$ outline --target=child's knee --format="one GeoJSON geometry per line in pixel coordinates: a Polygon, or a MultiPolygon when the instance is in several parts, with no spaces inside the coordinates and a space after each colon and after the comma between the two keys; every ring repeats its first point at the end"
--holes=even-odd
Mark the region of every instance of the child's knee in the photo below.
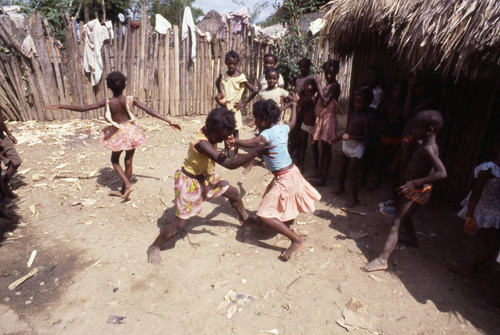
{"type": "Polygon", "coordinates": [[[224,196],[230,200],[232,201],[237,200],[240,198],[238,190],[233,186],[230,185],[226,191],[223,195],[224,196]]]}

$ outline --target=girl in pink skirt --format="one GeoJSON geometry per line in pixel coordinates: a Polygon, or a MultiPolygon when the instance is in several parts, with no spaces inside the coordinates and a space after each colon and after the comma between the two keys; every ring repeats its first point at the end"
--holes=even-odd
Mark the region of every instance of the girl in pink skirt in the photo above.
{"type": "Polygon", "coordinates": [[[132,173],[132,162],[135,150],[139,146],[145,143],[145,137],[135,122],[135,117],[132,111],[134,106],[141,108],[147,113],[166,122],[174,129],[181,130],[180,126],[170,121],[162,115],[151,109],[132,96],[123,96],[122,93],[126,86],[126,77],[120,72],[112,72],[106,77],[107,86],[113,93],[113,97],[93,104],[80,106],[78,105],[59,105],[47,106],[45,110],[65,109],[80,112],[84,112],[98,108],[105,107],[105,119],[110,125],[103,129],[101,140],[105,148],[112,150],[111,161],[114,169],[123,183],[122,187],[120,191],[110,191],[110,195],[122,197],[124,199],[128,198],[133,189],[130,181],[132,173]],[[125,170],[120,166],[119,161],[122,151],[125,151],[125,170]]]}
{"type": "Polygon", "coordinates": [[[254,104],[253,109],[255,123],[261,134],[253,139],[245,140],[235,139],[235,145],[246,147],[254,147],[263,143],[274,145],[272,157],[268,155],[263,155],[267,168],[274,174],[274,178],[268,186],[262,200],[257,213],[258,218],[264,223],[276,231],[288,237],[291,241],[290,247],[282,253],[281,257],[286,261],[306,246],[305,242],[289,228],[286,222],[294,220],[299,213],[310,213],[315,211],[315,201],[320,200],[320,194],[304,179],[299,170],[293,163],[288,151],[288,134],[295,124],[296,120],[296,104],[292,104],[292,111],[289,123],[284,125],[279,124],[281,112],[279,107],[273,100],[263,100],[254,104]]]}

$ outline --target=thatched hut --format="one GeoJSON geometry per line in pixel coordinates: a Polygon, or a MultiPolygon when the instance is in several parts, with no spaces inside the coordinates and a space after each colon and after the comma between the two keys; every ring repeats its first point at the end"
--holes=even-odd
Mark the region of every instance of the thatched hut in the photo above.
{"type": "Polygon", "coordinates": [[[204,33],[209,32],[213,37],[217,36],[220,38],[225,28],[221,15],[215,10],[210,10],[204,17],[196,26],[204,33]]]}
{"type": "Polygon", "coordinates": [[[413,72],[425,69],[431,69],[437,83],[441,88],[439,95],[439,107],[446,123],[438,138],[442,158],[448,170],[448,179],[439,185],[438,197],[448,203],[458,203],[470,187],[473,169],[489,153],[494,138],[498,138],[500,107],[500,7],[497,0],[470,1],[466,0],[332,0],[323,8],[325,12],[323,34],[337,57],[353,57],[351,90],[358,87],[368,66],[378,64],[384,69],[385,83],[404,78],[408,79],[413,72]]]}

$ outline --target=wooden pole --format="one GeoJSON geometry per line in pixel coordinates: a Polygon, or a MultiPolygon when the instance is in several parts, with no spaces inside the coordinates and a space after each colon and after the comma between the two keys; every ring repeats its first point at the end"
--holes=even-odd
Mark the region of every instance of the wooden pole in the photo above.
{"type": "MultiPolygon", "coordinates": [[[[64,93],[64,89],[58,59],[54,45],[54,41],[52,33],[50,27],[46,18],[43,18],[43,23],[45,27],[46,32],[49,39],[49,44],[52,56],[51,59],[51,63],[53,64],[57,85],[59,96],[59,103],[66,104],[64,93]]],[[[65,117],[67,117],[66,113],[63,111],[65,117]]]]}
{"type": "Polygon", "coordinates": [[[162,35],[158,35],[159,44],[158,57],[158,97],[159,103],[158,112],[163,115],[166,115],[165,110],[165,52],[165,39],[162,35]]]}
{"type": "Polygon", "coordinates": [[[170,84],[170,77],[172,77],[170,69],[170,34],[171,32],[169,28],[166,33],[165,38],[165,53],[164,82],[165,84],[164,89],[164,93],[163,91],[164,97],[165,115],[172,114],[172,108],[169,108],[172,98],[171,91],[172,86],[170,84]]]}
{"type": "Polygon", "coordinates": [[[174,87],[175,92],[174,99],[174,111],[175,109],[174,115],[180,115],[180,108],[179,104],[180,98],[180,72],[179,55],[180,51],[179,46],[179,27],[175,24],[173,28],[174,32],[174,69],[175,73],[174,82],[174,87]]]}

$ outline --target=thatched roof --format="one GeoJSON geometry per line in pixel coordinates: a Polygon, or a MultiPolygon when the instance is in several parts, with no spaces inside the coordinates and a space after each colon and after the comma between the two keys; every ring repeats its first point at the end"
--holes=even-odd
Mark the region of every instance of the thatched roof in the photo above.
{"type": "Polygon", "coordinates": [[[203,33],[208,32],[213,36],[218,35],[219,37],[222,33],[225,27],[222,21],[221,15],[216,11],[214,10],[210,10],[205,16],[197,25],[197,26],[203,33]]]}
{"type": "Polygon", "coordinates": [[[378,43],[393,50],[398,59],[414,69],[427,67],[439,70],[445,75],[465,76],[474,79],[484,79],[489,76],[500,75],[500,6],[498,0],[352,0],[332,0],[323,8],[325,12],[323,34],[329,40],[330,44],[341,57],[350,54],[355,49],[378,43]]]}

